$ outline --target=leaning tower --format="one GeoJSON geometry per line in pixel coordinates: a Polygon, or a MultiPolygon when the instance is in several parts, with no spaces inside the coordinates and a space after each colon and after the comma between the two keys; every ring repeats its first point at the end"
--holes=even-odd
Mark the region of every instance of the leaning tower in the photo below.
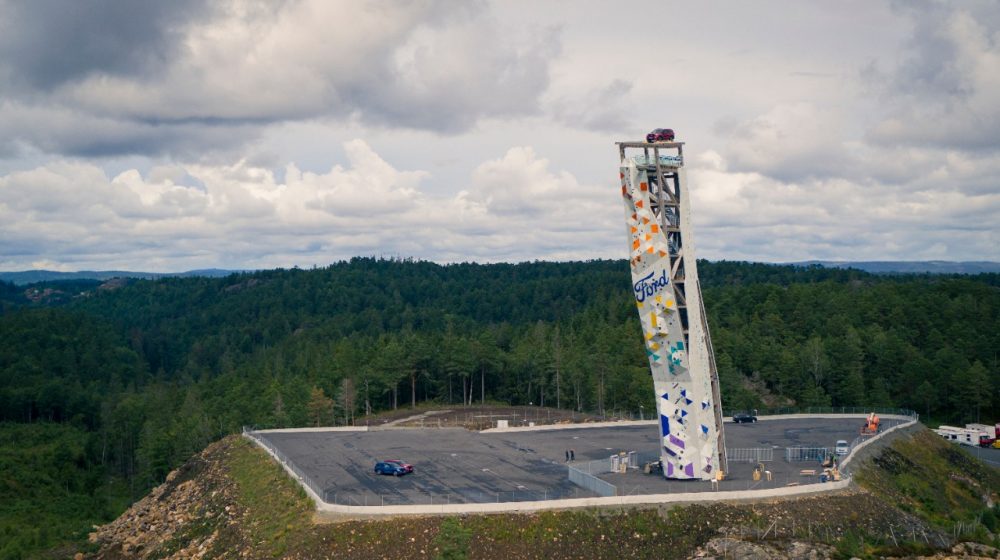
{"type": "Polygon", "coordinates": [[[689,200],[683,161],[683,142],[619,142],[621,183],[629,245],[632,288],[638,310],[656,398],[661,440],[660,453],[666,478],[708,480],[716,477],[719,470],[727,470],[718,376],[699,283],[690,220],[689,200]]]}

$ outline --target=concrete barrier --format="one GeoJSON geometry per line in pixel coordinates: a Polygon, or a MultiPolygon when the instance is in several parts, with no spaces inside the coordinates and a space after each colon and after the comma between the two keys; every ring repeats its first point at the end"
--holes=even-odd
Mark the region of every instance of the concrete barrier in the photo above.
{"type": "Polygon", "coordinates": [[[467,513],[497,513],[528,512],[595,507],[631,506],[666,503],[701,503],[721,501],[744,501],[840,491],[849,487],[850,480],[822,483],[789,487],[744,491],[725,491],[582,498],[543,501],[458,504],[373,506],[345,506],[318,502],[317,512],[349,517],[361,516],[366,517],[411,515],[451,515],[467,513]]]}
{"type": "Polygon", "coordinates": [[[629,421],[616,421],[594,422],[571,424],[549,424],[529,426],[522,426],[502,428],[491,428],[479,431],[482,433],[503,433],[520,432],[543,431],[598,428],[635,426],[646,425],[654,425],[658,422],[655,420],[629,421]]]}
{"type": "Polygon", "coordinates": [[[253,433],[299,433],[322,432],[365,432],[369,431],[369,426],[342,426],[340,427],[318,427],[296,428],[272,429],[254,430],[253,433]]]}
{"type": "Polygon", "coordinates": [[[904,429],[917,423],[917,420],[911,418],[909,422],[905,422],[887,429],[874,436],[873,436],[857,445],[853,446],[850,451],[840,463],[840,468],[844,469],[847,465],[854,457],[856,453],[878,439],[895,431],[904,429]]]}

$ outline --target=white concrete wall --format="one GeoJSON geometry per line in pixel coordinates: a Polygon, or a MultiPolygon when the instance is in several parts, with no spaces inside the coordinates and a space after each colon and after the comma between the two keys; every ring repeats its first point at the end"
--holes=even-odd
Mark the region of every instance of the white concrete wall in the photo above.
{"type": "Polygon", "coordinates": [[[528,426],[522,426],[503,428],[492,428],[480,431],[480,433],[500,433],[521,432],[544,431],[575,429],[618,427],[649,425],[657,425],[655,418],[650,420],[636,421],[614,421],[568,424],[551,424],[528,426]]]}
{"type": "Polygon", "coordinates": [[[255,430],[254,433],[300,433],[323,432],[364,432],[369,431],[369,426],[343,426],[341,427],[318,427],[296,428],[274,429],[255,430]]]}
{"type": "Polygon", "coordinates": [[[822,483],[788,487],[743,491],[696,492],[686,493],[584,498],[527,502],[514,502],[459,504],[373,506],[344,506],[318,502],[317,512],[347,516],[386,516],[443,514],[528,512],[593,507],[606,507],[669,503],[699,503],[719,501],[737,501],[831,492],[846,489],[850,484],[849,479],[836,482],[822,483]]]}

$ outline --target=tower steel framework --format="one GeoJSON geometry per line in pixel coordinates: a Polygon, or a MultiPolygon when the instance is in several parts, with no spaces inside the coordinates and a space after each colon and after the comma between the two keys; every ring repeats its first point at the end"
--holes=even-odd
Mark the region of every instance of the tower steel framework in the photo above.
{"type": "Polygon", "coordinates": [[[632,282],[656,394],[661,440],[660,452],[664,476],[668,478],[709,480],[727,468],[718,375],[699,282],[690,219],[690,210],[683,159],[683,142],[619,142],[620,173],[629,241],[632,282]]]}

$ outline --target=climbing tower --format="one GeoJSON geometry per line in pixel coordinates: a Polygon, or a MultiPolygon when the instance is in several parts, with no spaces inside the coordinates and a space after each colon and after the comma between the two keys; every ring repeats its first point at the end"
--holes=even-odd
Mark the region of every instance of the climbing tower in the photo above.
{"type": "Polygon", "coordinates": [[[683,158],[683,142],[619,142],[620,174],[629,242],[632,287],[638,309],[656,396],[661,439],[660,451],[664,476],[668,478],[711,480],[727,469],[718,376],[698,279],[683,158]]]}

